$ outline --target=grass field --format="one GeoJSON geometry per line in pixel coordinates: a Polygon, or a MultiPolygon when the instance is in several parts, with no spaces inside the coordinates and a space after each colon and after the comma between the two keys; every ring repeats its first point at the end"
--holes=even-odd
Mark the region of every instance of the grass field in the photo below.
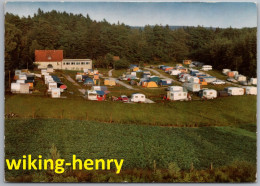
{"type": "Polygon", "coordinates": [[[210,74],[210,75],[215,77],[221,80],[226,80],[228,77],[221,73],[221,71],[215,70],[209,70],[211,71],[207,71],[204,73],[210,74]]]}
{"type": "MultiPolygon", "coordinates": [[[[112,158],[125,159],[122,169],[135,168],[153,168],[153,163],[155,160],[157,168],[167,168],[170,162],[174,162],[182,169],[189,169],[192,162],[195,169],[209,168],[211,163],[216,167],[228,164],[234,161],[241,161],[245,160],[256,164],[256,126],[251,124],[234,127],[210,127],[188,128],[179,128],[152,126],[144,126],[121,124],[113,124],[85,121],[46,119],[6,119],[5,126],[5,150],[6,158],[22,158],[22,155],[31,154],[36,158],[40,153],[44,157],[48,156],[52,143],[56,146],[60,153],[61,158],[71,161],[71,155],[75,154],[80,158],[84,159],[91,158],[112,158]]],[[[6,177],[20,173],[19,171],[7,172],[6,177]]]]}
{"type": "Polygon", "coordinates": [[[128,123],[133,124],[159,125],[168,126],[229,126],[241,124],[256,123],[256,96],[245,95],[243,96],[233,96],[204,101],[174,102],[167,102],[152,104],[131,104],[107,101],[103,102],[88,101],[80,97],[77,99],[73,98],[61,99],[54,99],[42,96],[22,95],[6,95],[5,102],[5,113],[15,113],[21,118],[56,118],[82,120],[87,120],[103,122],[128,123]]]}

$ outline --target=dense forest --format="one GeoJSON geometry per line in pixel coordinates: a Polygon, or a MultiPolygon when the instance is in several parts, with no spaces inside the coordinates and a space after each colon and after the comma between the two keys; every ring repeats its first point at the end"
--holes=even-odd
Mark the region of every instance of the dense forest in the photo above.
{"type": "Polygon", "coordinates": [[[116,68],[123,68],[127,66],[131,63],[136,63],[157,64],[165,62],[180,62],[184,59],[190,59],[212,65],[216,69],[230,68],[250,77],[256,76],[256,28],[246,28],[240,29],[228,28],[224,29],[220,28],[188,27],[173,29],[169,26],[154,25],[152,26],[147,25],[142,28],[131,27],[119,22],[116,24],[111,24],[104,20],[99,22],[91,19],[89,15],[75,14],[54,11],[48,12],[44,12],[39,9],[37,13],[32,17],[21,17],[12,14],[6,13],[5,18],[5,71],[12,71],[17,68],[33,68],[34,52],[37,49],[60,49],[64,50],[64,58],[89,58],[93,59],[95,66],[107,68],[111,61],[111,56],[120,56],[120,61],[116,62],[116,68]]]}

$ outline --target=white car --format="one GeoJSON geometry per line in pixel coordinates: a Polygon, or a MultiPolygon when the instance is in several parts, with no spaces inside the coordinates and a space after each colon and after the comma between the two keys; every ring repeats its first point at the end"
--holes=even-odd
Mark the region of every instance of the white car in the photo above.
{"type": "Polygon", "coordinates": [[[180,77],[179,81],[184,83],[185,81],[185,79],[181,78],[180,77]]]}
{"type": "Polygon", "coordinates": [[[235,83],[239,82],[233,78],[228,78],[227,81],[235,83]]]}
{"type": "Polygon", "coordinates": [[[211,84],[217,85],[221,85],[225,84],[225,81],[220,80],[216,80],[210,83],[213,83],[211,84]]]}

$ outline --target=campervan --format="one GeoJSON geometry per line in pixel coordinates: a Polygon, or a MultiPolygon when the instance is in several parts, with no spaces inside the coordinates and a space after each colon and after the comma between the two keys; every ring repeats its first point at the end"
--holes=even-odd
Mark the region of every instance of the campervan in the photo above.
{"type": "Polygon", "coordinates": [[[216,98],[217,96],[217,91],[213,89],[202,89],[204,90],[200,90],[199,94],[201,98],[212,99],[216,98]]]}
{"type": "Polygon", "coordinates": [[[130,101],[133,102],[145,102],[146,99],[144,94],[139,93],[136,93],[132,94],[130,101]]]}
{"type": "Polygon", "coordinates": [[[180,74],[181,72],[181,71],[173,69],[169,71],[170,76],[171,75],[174,75],[175,76],[180,74]]]}
{"type": "Polygon", "coordinates": [[[168,89],[169,91],[174,92],[183,92],[183,90],[184,90],[182,86],[169,86],[168,89]]]}
{"type": "Polygon", "coordinates": [[[257,78],[251,78],[250,81],[251,84],[253,85],[257,85],[257,78]]]}
{"type": "Polygon", "coordinates": [[[52,88],[51,91],[51,97],[54,98],[60,98],[60,92],[61,94],[60,88],[52,88]]]}
{"type": "Polygon", "coordinates": [[[201,69],[201,70],[206,71],[212,70],[212,66],[210,65],[203,65],[201,69]]]}
{"type": "Polygon", "coordinates": [[[257,95],[257,87],[249,86],[245,87],[242,87],[245,89],[245,93],[248,95],[257,95]]]}
{"type": "Polygon", "coordinates": [[[243,88],[235,87],[229,87],[225,88],[225,89],[229,95],[244,95],[244,89],[243,88]]]}
{"type": "Polygon", "coordinates": [[[188,100],[187,95],[189,94],[187,92],[179,91],[181,92],[176,92],[168,91],[167,94],[167,99],[170,100],[176,101],[177,100],[188,100]]]}
{"type": "Polygon", "coordinates": [[[188,91],[194,92],[198,92],[200,89],[200,84],[196,83],[185,83],[184,86],[188,91]]]}
{"type": "Polygon", "coordinates": [[[222,72],[224,75],[228,75],[226,74],[231,71],[230,69],[223,69],[222,72]]]}

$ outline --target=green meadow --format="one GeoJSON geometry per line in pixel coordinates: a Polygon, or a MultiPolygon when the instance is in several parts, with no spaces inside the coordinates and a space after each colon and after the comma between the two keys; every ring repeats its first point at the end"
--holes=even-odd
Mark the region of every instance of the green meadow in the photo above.
{"type": "Polygon", "coordinates": [[[143,104],[139,103],[133,104],[109,101],[101,102],[96,102],[85,100],[81,96],[64,99],[54,99],[43,96],[21,95],[6,95],[5,100],[5,113],[15,113],[20,118],[53,118],[60,119],[83,120],[103,122],[128,124],[168,126],[183,127],[214,126],[236,126],[242,124],[247,124],[256,123],[256,96],[247,95],[243,96],[234,96],[219,98],[213,100],[199,101],[167,102],[148,104],[143,104]]]}

